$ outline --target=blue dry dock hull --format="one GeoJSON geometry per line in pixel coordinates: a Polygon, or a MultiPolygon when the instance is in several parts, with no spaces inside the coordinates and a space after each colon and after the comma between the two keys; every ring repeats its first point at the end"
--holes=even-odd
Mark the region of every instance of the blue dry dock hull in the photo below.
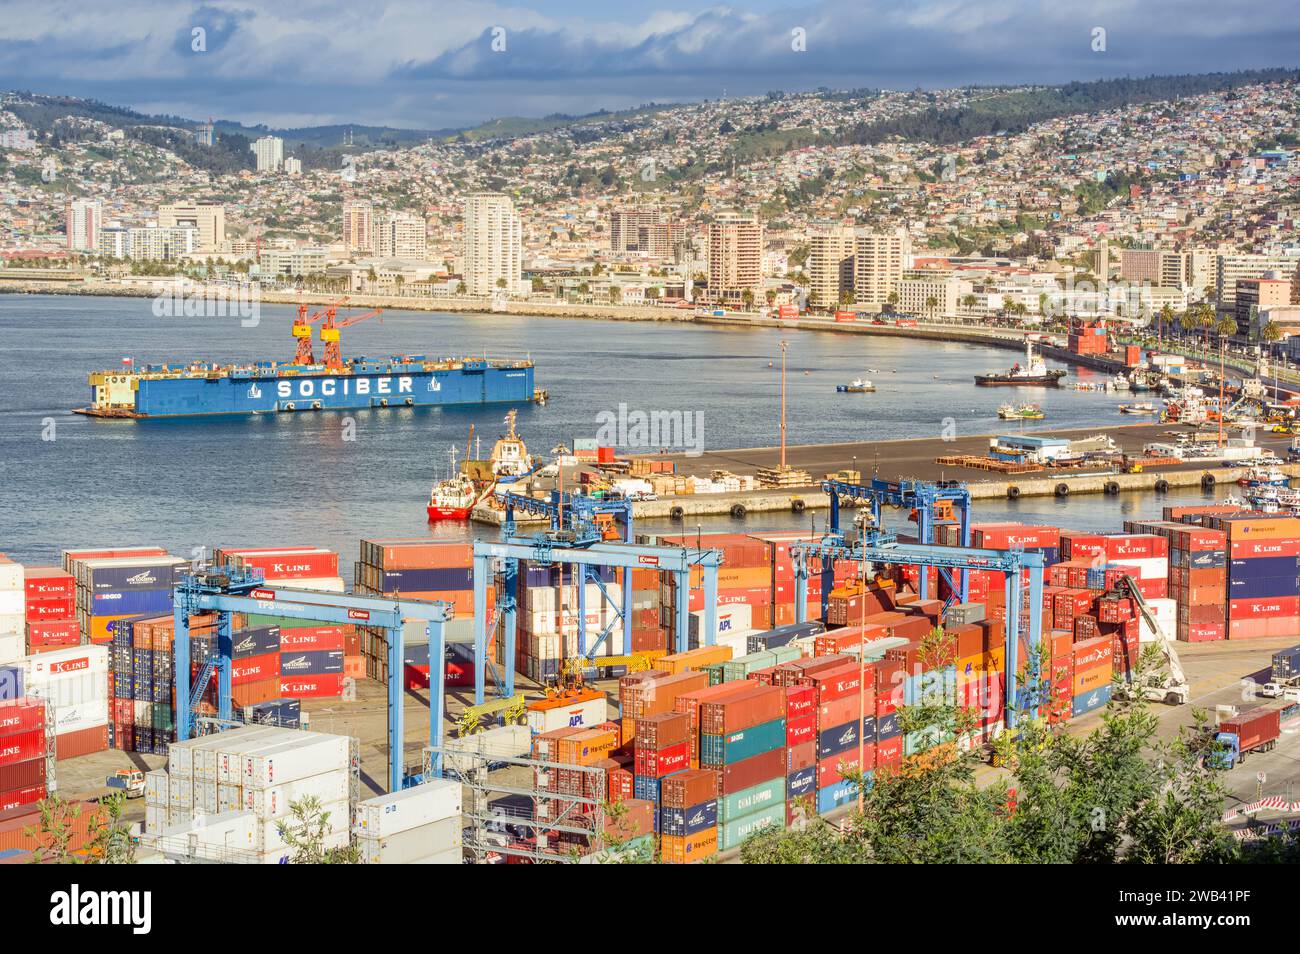
{"type": "Polygon", "coordinates": [[[156,418],[184,416],[360,409],[379,407],[422,407],[532,401],[534,394],[534,369],[530,367],[488,367],[480,369],[423,370],[340,374],[318,373],[281,376],[251,376],[230,374],[208,377],[140,379],[133,416],[156,418]]]}

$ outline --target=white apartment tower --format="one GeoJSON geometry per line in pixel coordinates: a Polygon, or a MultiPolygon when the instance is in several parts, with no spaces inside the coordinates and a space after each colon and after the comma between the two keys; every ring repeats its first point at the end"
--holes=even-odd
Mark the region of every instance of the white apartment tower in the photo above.
{"type": "Polygon", "coordinates": [[[226,240],[224,213],[224,206],[216,203],[173,203],[161,205],[158,210],[158,228],[191,228],[196,230],[196,242],[192,251],[201,254],[221,253],[226,240]]]}
{"type": "Polygon", "coordinates": [[[810,304],[816,307],[833,308],[841,305],[841,295],[847,291],[851,295],[854,288],[854,269],[855,235],[852,227],[838,226],[814,232],[811,236],[806,268],[810,287],[810,304]]]}
{"type": "Polygon", "coordinates": [[[520,219],[510,198],[500,193],[476,193],[466,197],[464,208],[464,279],[470,295],[489,295],[503,288],[508,292],[518,291],[522,275],[522,232],[520,219]]]}
{"type": "Polygon", "coordinates": [[[375,217],[375,234],[374,253],[380,257],[424,261],[427,257],[426,223],[422,217],[408,213],[398,213],[381,214],[375,217]]]}
{"type": "Polygon", "coordinates": [[[70,202],[66,207],[65,222],[68,249],[78,251],[98,251],[100,234],[103,227],[103,215],[101,203],[97,200],[78,199],[70,202]]]}
{"type": "Polygon", "coordinates": [[[901,229],[882,234],[859,229],[855,234],[853,276],[854,302],[879,312],[888,301],[890,294],[896,292],[911,253],[910,240],[905,230],[901,229]]]}
{"type": "Polygon", "coordinates": [[[249,148],[255,154],[257,171],[277,171],[282,168],[284,158],[283,139],[272,136],[266,136],[256,140],[249,148]]]}

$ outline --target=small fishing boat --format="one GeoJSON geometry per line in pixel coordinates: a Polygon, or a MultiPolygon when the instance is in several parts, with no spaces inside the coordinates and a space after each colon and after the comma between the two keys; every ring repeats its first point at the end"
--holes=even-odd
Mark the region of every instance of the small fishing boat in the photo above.
{"type": "Polygon", "coordinates": [[[1038,404],[1027,404],[1015,405],[1007,403],[1001,405],[998,409],[998,417],[1003,420],[1041,420],[1045,418],[1045,414],[1038,404]]]}
{"type": "Polygon", "coordinates": [[[1141,415],[1154,414],[1158,411],[1153,404],[1149,402],[1140,402],[1136,403],[1124,404],[1119,405],[1120,412],[1126,414],[1141,415]]]}
{"type": "Polygon", "coordinates": [[[836,390],[840,393],[867,393],[874,392],[876,389],[872,381],[864,378],[859,378],[848,384],[837,385],[836,390]]]}

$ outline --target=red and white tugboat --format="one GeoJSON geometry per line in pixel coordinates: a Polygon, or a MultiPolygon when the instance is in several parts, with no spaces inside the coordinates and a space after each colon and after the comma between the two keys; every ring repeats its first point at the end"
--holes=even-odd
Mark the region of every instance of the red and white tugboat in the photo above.
{"type": "Polygon", "coordinates": [[[470,477],[458,471],[456,465],[456,450],[453,445],[450,453],[451,463],[450,476],[435,483],[431,489],[427,513],[429,522],[451,520],[468,520],[472,509],[484,493],[470,477]]]}

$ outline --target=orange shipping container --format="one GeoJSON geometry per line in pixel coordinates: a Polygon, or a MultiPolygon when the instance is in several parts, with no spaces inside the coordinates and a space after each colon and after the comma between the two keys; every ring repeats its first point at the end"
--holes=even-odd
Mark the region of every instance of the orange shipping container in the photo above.
{"type": "Polygon", "coordinates": [[[717,854],[717,828],[713,827],[692,835],[684,836],[663,836],[661,840],[661,861],[670,864],[686,864],[701,861],[717,854]]]}

